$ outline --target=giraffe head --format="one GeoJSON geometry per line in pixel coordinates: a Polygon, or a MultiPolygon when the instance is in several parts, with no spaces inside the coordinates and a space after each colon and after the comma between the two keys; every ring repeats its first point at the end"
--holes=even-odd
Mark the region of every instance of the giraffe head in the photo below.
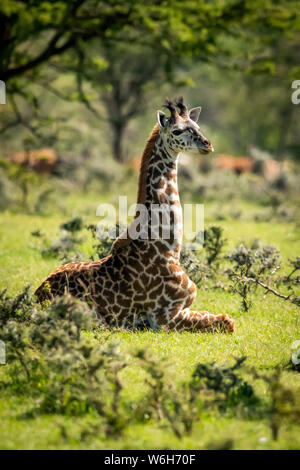
{"type": "Polygon", "coordinates": [[[166,147],[176,153],[183,152],[191,154],[207,154],[215,150],[209,140],[202,134],[197,123],[201,111],[201,107],[192,108],[189,112],[181,97],[175,104],[167,99],[165,107],[171,112],[170,117],[167,117],[163,111],[158,111],[157,115],[160,134],[166,147]]]}

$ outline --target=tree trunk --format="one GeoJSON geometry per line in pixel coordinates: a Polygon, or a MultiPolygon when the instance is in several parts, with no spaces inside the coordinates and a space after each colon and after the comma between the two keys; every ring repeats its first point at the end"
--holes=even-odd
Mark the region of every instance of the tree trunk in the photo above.
{"type": "Polygon", "coordinates": [[[123,123],[117,122],[113,122],[111,123],[113,135],[112,138],[112,150],[113,156],[116,161],[120,163],[124,163],[124,154],[123,143],[125,131],[125,126],[123,123]]]}

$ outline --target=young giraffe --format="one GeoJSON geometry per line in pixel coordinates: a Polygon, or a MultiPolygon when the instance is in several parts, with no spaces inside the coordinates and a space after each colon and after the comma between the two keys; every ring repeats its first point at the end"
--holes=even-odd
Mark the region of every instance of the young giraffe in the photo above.
{"type": "MultiPolygon", "coordinates": [[[[189,308],[196,296],[196,287],[182,269],[179,262],[182,237],[182,214],[177,185],[177,164],[178,156],[181,151],[192,154],[207,154],[213,150],[211,143],[202,135],[197,124],[201,108],[193,108],[189,113],[181,98],[175,105],[168,100],[166,106],[170,112],[169,118],[161,111],[157,111],[158,122],[151,133],[142,157],[140,174],[136,215],[133,221],[123,234],[114,241],[110,256],[95,262],[86,262],[70,263],[60,267],[49,275],[35,292],[40,301],[53,296],[61,295],[67,290],[73,296],[91,301],[96,307],[97,314],[100,321],[109,325],[118,326],[135,325],[145,320],[154,329],[163,328],[177,330],[234,332],[234,322],[231,316],[224,314],[214,315],[204,311],[191,311],[189,308]],[[153,204],[170,208],[170,232],[168,238],[154,236],[150,230],[151,222],[155,225],[151,211],[153,204]],[[132,229],[140,221],[140,237],[132,237],[132,229]],[[145,209],[146,217],[140,220],[141,203],[145,209]]],[[[161,231],[163,227],[161,216],[155,228],[161,231]]]]}

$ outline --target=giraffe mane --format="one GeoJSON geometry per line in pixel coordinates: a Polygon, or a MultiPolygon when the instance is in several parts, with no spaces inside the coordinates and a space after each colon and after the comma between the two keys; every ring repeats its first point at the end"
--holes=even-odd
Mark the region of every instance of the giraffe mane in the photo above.
{"type": "MultiPolygon", "coordinates": [[[[146,191],[147,177],[149,162],[153,149],[159,133],[159,128],[157,123],[153,129],[147,141],[144,151],[142,155],[141,162],[138,187],[137,204],[144,204],[146,197],[146,191]]],[[[126,229],[127,234],[126,238],[122,238],[118,237],[115,241],[112,246],[112,252],[113,252],[127,246],[131,241],[128,231],[128,226],[126,229]]]]}
{"type": "Polygon", "coordinates": [[[142,204],[145,202],[146,192],[147,173],[148,171],[149,160],[153,149],[159,133],[159,128],[157,123],[153,129],[146,144],[144,151],[142,156],[140,169],[138,189],[137,202],[138,204],[142,204]]]}

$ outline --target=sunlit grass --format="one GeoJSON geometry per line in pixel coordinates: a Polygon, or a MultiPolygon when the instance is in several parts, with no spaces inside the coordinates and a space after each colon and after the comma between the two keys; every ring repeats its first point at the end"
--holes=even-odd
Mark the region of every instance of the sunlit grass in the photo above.
{"type": "MultiPolygon", "coordinates": [[[[232,363],[235,357],[246,356],[248,366],[269,373],[275,366],[287,364],[290,359],[292,342],[300,338],[300,314],[296,306],[258,290],[253,297],[253,307],[247,312],[242,311],[240,298],[226,291],[198,289],[198,294],[194,309],[206,309],[212,313],[230,313],[236,320],[236,332],[232,335],[153,332],[149,331],[133,332],[114,330],[110,332],[100,331],[95,341],[109,340],[119,342],[124,355],[142,348],[147,350],[158,359],[163,361],[165,371],[170,380],[177,382],[187,380],[196,364],[202,362],[232,363]]],[[[266,418],[249,421],[236,417],[213,415],[205,415],[190,437],[179,440],[169,430],[159,428],[151,422],[144,425],[134,423],[120,440],[104,440],[96,435],[82,442],[79,431],[83,423],[87,426],[96,418],[92,416],[77,418],[54,415],[23,419],[21,414],[35,403],[29,398],[15,397],[5,392],[0,398],[0,410],[1,422],[0,447],[6,449],[75,448],[106,449],[121,448],[128,449],[135,448],[158,449],[174,448],[191,449],[220,445],[229,438],[233,440],[235,449],[269,449],[274,448],[295,449],[300,447],[300,431],[294,426],[282,427],[278,442],[271,441],[271,433],[266,418]]],[[[74,214],[83,214],[86,223],[97,223],[97,218],[92,211],[83,212],[84,204],[78,206],[74,197],[69,215],[47,217],[5,213],[0,215],[0,289],[7,288],[11,294],[16,294],[28,283],[34,289],[49,272],[60,264],[56,258],[44,258],[35,247],[31,232],[40,229],[50,237],[57,237],[59,225],[74,214]]],[[[299,254],[299,230],[291,223],[254,222],[246,218],[239,220],[227,219],[216,222],[211,216],[212,208],[207,206],[207,223],[221,225],[228,242],[226,249],[230,249],[240,242],[260,238],[262,242],[271,244],[280,248],[284,262],[299,254]]],[[[124,387],[124,399],[138,400],[144,390],[144,373],[132,358],[130,365],[121,373],[124,387]]],[[[300,385],[300,375],[286,370],[283,374],[284,383],[292,388],[300,385]]],[[[266,384],[257,383],[258,391],[261,397],[266,397],[266,384]]],[[[81,247],[88,259],[90,240],[81,247]]],[[[92,197],[88,196],[84,201],[93,205],[92,197]]],[[[4,366],[0,372],[5,373],[4,366]]]]}

